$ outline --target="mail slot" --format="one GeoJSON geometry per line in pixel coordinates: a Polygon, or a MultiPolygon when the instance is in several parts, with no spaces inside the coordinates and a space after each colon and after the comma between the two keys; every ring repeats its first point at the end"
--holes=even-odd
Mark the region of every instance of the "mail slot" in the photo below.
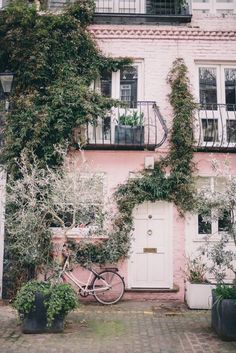
{"type": "Polygon", "coordinates": [[[143,248],[143,252],[146,253],[157,253],[157,248],[143,248]]]}

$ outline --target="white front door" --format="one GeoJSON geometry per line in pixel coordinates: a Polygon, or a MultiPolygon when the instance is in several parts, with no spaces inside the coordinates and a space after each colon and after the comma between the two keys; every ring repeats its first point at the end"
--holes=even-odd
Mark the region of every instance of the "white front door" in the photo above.
{"type": "Polygon", "coordinates": [[[129,261],[129,287],[134,288],[172,288],[173,284],[172,263],[172,204],[160,201],[155,203],[146,202],[136,207],[133,214],[134,218],[134,225],[133,238],[131,248],[131,255],[129,261]]]}

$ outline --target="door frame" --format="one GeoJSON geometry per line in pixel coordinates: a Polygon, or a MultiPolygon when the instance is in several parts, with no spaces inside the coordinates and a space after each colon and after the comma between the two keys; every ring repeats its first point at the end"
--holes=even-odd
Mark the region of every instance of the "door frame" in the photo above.
{"type": "MultiPolygon", "coordinates": [[[[167,227],[167,232],[169,235],[166,246],[167,248],[167,252],[168,260],[167,265],[169,269],[168,273],[169,273],[167,280],[168,285],[169,286],[164,288],[173,289],[173,204],[165,201],[157,201],[156,204],[159,203],[163,203],[167,209],[166,215],[167,219],[166,225],[167,227]]],[[[132,270],[131,257],[130,255],[128,259],[127,270],[127,286],[129,289],[136,288],[138,287],[132,287],[132,270]]],[[[132,235],[131,238],[131,247],[130,252],[132,252],[132,235]]],[[[142,287],[143,290],[146,287],[142,287]]],[[[148,286],[146,289],[150,289],[148,286]]],[[[158,286],[157,289],[159,288],[158,286]]]]}

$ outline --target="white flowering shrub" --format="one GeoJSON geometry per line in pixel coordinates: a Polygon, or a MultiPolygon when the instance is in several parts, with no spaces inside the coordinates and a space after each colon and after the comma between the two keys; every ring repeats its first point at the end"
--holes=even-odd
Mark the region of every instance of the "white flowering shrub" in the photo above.
{"type": "Polygon", "coordinates": [[[196,208],[198,212],[202,215],[203,219],[206,223],[214,222],[221,222],[221,229],[218,228],[217,234],[207,234],[205,237],[205,243],[200,250],[206,256],[209,261],[208,271],[213,275],[218,283],[223,283],[229,271],[233,273],[234,277],[234,281],[236,284],[236,212],[236,176],[232,176],[230,173],[230,166],[227,160],[226,160],[221,164],[214,160],[212,162],[212,167],[215,173],[215,177],[224,181],[222,188],[218,190],[212,190],[208,187],[202,189],[198,194],[196,208]]]}

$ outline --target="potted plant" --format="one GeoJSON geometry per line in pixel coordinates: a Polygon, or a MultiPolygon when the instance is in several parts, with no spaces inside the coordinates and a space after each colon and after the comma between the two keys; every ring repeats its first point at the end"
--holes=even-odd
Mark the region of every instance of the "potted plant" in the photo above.
{"type": "Polygon", "coordinates": [[[115,143],[120,144],[143,145],[144,143],[144,114],[142,113],[140,114],[136,111],[132,112],[134,113],[128,114],[124,114],[119,117],[119,121],[118,125],[115,126],[115,143]]]}
{"type": "Polygon", "coordinates": [[[236,341],[236,286],[234,285],[231,286],[227,285],[218,285],[214,291],[213,289],[213,295],[212,318],[212,327],[218,335],[222,340],[231,341],[236,341]]]}
{"type": "Polygon", "coordinates": [[[186,296],[186,300],[187,304],[190,309],[210,309],[212,305],[212,289],[216,287],[213,285],[206,279],[206,275],[207,267],[200,256],[196,258],[192,259],[189,258],[187,262],[187,267],[186,296]]]}
{"type": "Polygon", "coordinates": [[[76,294],[73,289],[69,284],[59,283],[61,284],[53,284],[46,282],[30,281],[21,287],[17,294],[16,298],[13,305],[17,310],[22,321],[22,329],[23,333],[43,333],[47,332],[54,333],[62,332],[64,327],[64,320],[66,315],[77,306],[77,299],[76,294]]]}

